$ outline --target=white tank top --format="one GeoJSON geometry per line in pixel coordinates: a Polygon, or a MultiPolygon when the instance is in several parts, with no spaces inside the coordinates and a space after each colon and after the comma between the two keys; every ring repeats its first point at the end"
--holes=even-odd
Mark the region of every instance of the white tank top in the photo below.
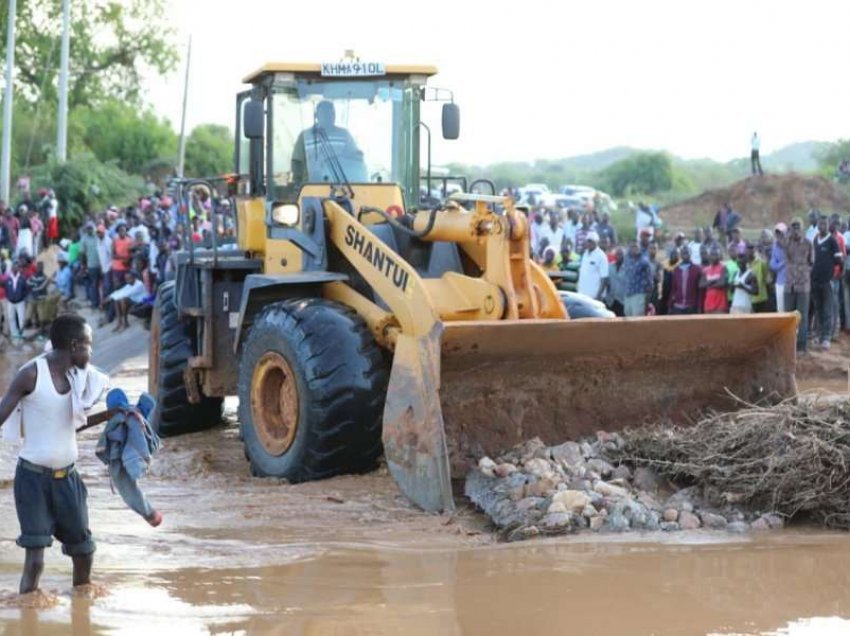
{"type": "Polygon", "coordinates": [[[78,452],[74,423],[71,392],[59,394],[54,385],[46,358],[41,356],[35,360],[37,375],[35,390],[21,400],[21,411],[24,439],[19,456],[29,462],[50,468],[59,469],[68,466],[77,460],[78,452]]]}

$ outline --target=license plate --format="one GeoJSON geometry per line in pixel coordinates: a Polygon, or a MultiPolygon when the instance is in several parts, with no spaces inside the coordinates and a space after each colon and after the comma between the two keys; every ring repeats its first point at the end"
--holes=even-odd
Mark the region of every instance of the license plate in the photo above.
{"type": "Polygon", "coordinates": [[[374,76],[384,76],[386,72],[384,64],[372,62],[337,62],[333,63],[321,63],[321,75],[325,77],[351,77],[374,76]]]}

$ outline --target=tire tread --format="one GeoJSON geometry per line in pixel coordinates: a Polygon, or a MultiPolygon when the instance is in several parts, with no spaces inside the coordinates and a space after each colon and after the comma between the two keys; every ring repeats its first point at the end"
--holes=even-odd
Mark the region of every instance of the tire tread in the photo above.
{"type": "Polygon", "coordinates": [[[158,359],[149,361],[151,365],[157,365],[157,405],[151,418],[152,424],[160,436],[172,436],[204,430],[218,425],[221,421],[223,398],[202,396],[200,404],[189,403],[183,379],[183,373],[194,352],[192,346],[192,324],[179,318],[174,300],[174,281],[168,281],[159,286],[156,300],[160,314],[160,345],[158,359]]]}

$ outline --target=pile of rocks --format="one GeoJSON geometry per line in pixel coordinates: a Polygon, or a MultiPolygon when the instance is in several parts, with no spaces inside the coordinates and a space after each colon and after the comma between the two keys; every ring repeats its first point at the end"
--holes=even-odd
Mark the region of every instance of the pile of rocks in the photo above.
{"type": "Polygon", "coordinates": [[[678,488],[649,469],[641,467],[634,469],[609,459],[624,443],[620,435],[598,431],[596,438],[550,446],[535,438],[516,447],[495,460],[484,456],[466,478],[465,495],[488,515],[509,541],[541,535],[563,534],[582,530],[600,532],[695,530],[701,528],[739,532],[782,528],[784,522],[781,516],[737,509],[730,505],[721,509],[713,508],[701,501],[695,488],[678,488]]]}

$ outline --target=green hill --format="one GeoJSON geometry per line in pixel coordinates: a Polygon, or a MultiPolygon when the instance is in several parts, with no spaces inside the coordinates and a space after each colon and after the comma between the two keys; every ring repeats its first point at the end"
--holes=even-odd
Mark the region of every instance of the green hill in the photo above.
{"type": "MultiPolygon", "coordinates": [[[[509,186],[521,186],[527,183],[545,183],[554,189],[562,185],[572,183],[598,185],[600,172],[613,165],[635,155],[655,151],[618,146],[595,152],[556,159],[541,159],[531,162],[502,162],[484,166],[472,166],[456,164],[447,166],[452,174],[463,174],[473,178],[485,177],[493,179],[499,187],[509,186]]],[[[695,194],[704,190],[726,186],[748,176],[750,172],[749,157],[743,156],[723,163],[709,158],[687,159],[670,154],[677,176],[671,196],[675,199],[695,194]]],[[[818,167],[818,156],[832,144],[824,142],[806,141],[788,145],[763,156],[762,163],[766,171],[775,173],[796,172],[814,172],[818,167]]]]}
{"type": "Polygon", "coordinates": [[[826,142],[807,141],[791,144],[765,156],[762,161],[764,168],[771,171],[792,172],[808,172],[815,171],[818,167],[817,155],[832,145],[826,142]]]}

